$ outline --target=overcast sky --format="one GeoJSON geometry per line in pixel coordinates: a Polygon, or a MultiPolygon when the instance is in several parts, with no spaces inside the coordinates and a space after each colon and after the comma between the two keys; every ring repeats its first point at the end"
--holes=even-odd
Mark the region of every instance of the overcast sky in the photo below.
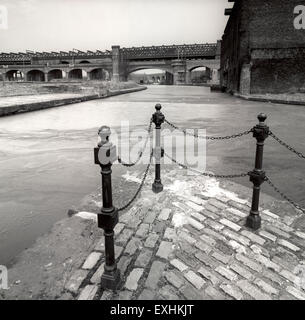
{"type": "Polygon", "coordinates": [[[111,49],[111,45],[117,44],[123,47],[170,44],[182,44],[216,42],[222,35],[228,18],[224,16],[224,9],[233,6],[226,0],[0,0],[0,5],[5,5],[8,10],[8,29],[0,29],[0,52],[10,52],[30,50],[37,51],[56,51],[61,50],[65,51],[74,49],[85,50],[100,50],[111,49]]]}

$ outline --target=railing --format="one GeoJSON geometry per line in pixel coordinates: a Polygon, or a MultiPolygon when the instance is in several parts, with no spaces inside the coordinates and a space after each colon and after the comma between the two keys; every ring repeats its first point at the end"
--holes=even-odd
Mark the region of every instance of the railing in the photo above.
{"type": "Polygon", "coordinates": [[[101,127],[99,134],[101,141],[95,151],[95,163],[101,166],[102,182],[103,205],[101,212],[98,216],[98,226],[104,230],[106,259],[105,267],[105,271],[102,277],[102,287],[110,289],[117,289],[120,283],[120,275],[115,263],[113,230],[118,221],[118,212],[122,211],[131,206],[141,192],[150,169],[153,157],[155,157],[155,178],[152,188],[153,192],[158,193],[163,191],[163,186],[161,180],[161,158],[166,157],[183,169],[187,169],[197,174],[208,177],[222,179],[234,179],[248,177],[253,184],[253,189],[251,209],[246,221],[246,226],[254,230],[261,228],[261,218],[259,212],[259,205],[261,185],[265,182],[270,186],[296,209],[305,214],[305,209],[303,208],[280,190],[277,186],[275,186],[263,169],[263,163],[264,141],[269,137],[271,137],[283,146],[301,158],[305,159],[304,153],[299,152],[279,138],[273,133],[265,123],[267,116],[264,114],[258,114],[259,123],[251,129],[246,131],[230,135],[220,136],[201,136],[196,134],[192,134],[168,121],[162,113],[160,104],[156,104],[156,110],[151,119],[147,131],[148,133],[142,149],[139,153],[137,160],[132,163],[125,163],[116,153],[116,148],[109,140],[111,132],[109,127],[101,127]],[[240,138],[252,134],[256,141],[255,167],[252,171],[226,175],[203,172],[181,163],[166,153],[161,144],[161,128],[164,123],[177,130],[179,130],[185,135],[190,135],[198,139],[202,139],[216,141],[220,141],[240,138]],[[156,135],[155,147],[151,150],[150,155],[149,162],[144,172],[142,180],[139,187],[133,196],[125,205],[118,209],[113,206],[112,199],[111,172],[111,166],[117,159],[120,164],[126,167],[132,167],[138,164],[143,155],[152,131],[152,124],[155,124],[156,135]]]}

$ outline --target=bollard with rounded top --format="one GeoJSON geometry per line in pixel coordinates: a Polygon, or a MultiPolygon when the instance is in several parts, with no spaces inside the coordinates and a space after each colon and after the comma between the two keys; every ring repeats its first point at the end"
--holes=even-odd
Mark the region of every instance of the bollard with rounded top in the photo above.
{"type": "Polygon", "coordinates": [[[105,243],[105,263],[104,272],[101,279],[101,287],[104,289],[118,290],[121,282],[120,277],[120,272],[117,268],[114,249],[114,228],[118,222],[118,210],[113,206],[112,195],[111,168],[113,163],[117,160],[116,147],[109,140],[111,133],[110,127],[103,126],[98,130],[99,140],[98,147],[94,148],[95,164],[100,165],[102,178],[102,188],[103,206],[99,215],[98,213],[98,227],[104,229],[105,243]]]}
{"type": "Polygon", "coordinates": [[[258,115],[259,124],[253,128],[253,136],[257,141],[255,162],[255,166],[254,170],[250,174],[250,180],[253,184],[253,191],[252,204],[250,214],[247,218],[246,226],[254,230],[260,229],[261,225],[261,218],[259,214],[260,187],[265,180],[265,172],[262,170],[263,166],[263,158],[264,142],[269,134],[269,127],[265,123],[267,116],[263,113],[258,115]]]}
{"type": "Polygon", "coordinates": [[[152,186],[152,189],[154,193],[159,193],[163,191],[163,186],[161,182],[161,159],[163,156],[163,150],[161,147],[161,126],[164,122],[165,118],[161,111],[162,106],[158,103],[155,107],[156,111],[153,115],[152,120],[155,125],[156,131],[156,142],[154,150],[155,164],[155,178],[154,182],[152,186]]]}

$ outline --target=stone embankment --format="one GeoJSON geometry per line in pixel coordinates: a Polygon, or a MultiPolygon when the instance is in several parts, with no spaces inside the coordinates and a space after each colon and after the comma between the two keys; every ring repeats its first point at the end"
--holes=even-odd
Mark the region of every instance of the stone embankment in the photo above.
{"type": "Polygon", "coordinates": [[[105,98],[117,95],[145,90],[147,87],[139,86],[133,83],[109,84],[91,84],[91,86],[82,83],[78,84],[44,85],[40,84],[36,85],[30,84],[20,84],[18,83],[13,85],[9,84],[7,89],[0,88],[0,117],[50,108],[92,100],[105,98]]]}
{"type": "MultiPolygon", "coordinates": [[[[84,208],[74,216],[58,223],[50,234],[39,239],[34,247],[23,253],[16,264],[9,271],[10,289],[4,293],[6,299],[27,299],[134,300],[149,299],[250,300],[284,300],[305,299],[305,250],[304,215],[296,211],[288,204],[263,194],[261,203],[262,221],[262,228],[254,232],[245,227],[245,221],[250,209],[251,189],[228,181],[220,182],[214,179],[188,174],[185,170],[169,168],[162,171],[164,191],[156,196],[151,190],[152,174],[149,175],[143,190],[132,208],[121,215],[119,223],[115,229],[116,258],[122,277],[122,288],[115,292],[104,290],[99,285],[105,262],[104,241],[101,230],[96,227],[96,214],[99,210],[101,194],[95,194],[84,208]]],[[[141,181],[142,173],[133,173],[130,177],[134,181],[141,181]]]]}

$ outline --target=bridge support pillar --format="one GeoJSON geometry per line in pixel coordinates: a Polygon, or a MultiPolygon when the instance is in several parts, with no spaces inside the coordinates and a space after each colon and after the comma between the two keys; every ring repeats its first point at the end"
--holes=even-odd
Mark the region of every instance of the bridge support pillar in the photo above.
{"type": "Polygon", "coordinates": [[[174,79],[173,84],[176,85],[182,85],[186,83],[186,64],[184,60],[178,59],[180,60],[175,60],[172,62],[172,66],[174,71],[174,79]]]}
{"type": "Polygon", "coordinates": [[[44,81],[47,82],[48,82],[48,72],[45,72],[44,75],[44,81]]]}
{"type": "Polygon", "coordinates": [[[188,84],[192,84],[191,73],[191,71],[187,70],[186,73],[186,78],[185,83],[188,84]]]}
{"type": "Polygon", "coordinates": [[[112,75],[112,80],[115,82],[119,82],[120,80],[120,46],[112,46],[112,66],[113,70],[112,75]]]}

